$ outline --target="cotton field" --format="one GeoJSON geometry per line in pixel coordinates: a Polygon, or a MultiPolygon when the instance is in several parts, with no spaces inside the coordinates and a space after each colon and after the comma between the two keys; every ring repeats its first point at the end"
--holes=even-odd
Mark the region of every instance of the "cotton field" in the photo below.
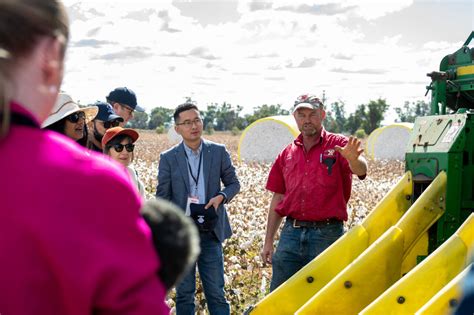
{"type": "MultiPolygon", "coordinates": [[[[228,206],[229,215],[234,234],[224,245],[227,299],[231,302],[232,314],[242,314],[244,310],[262,298],[267,292],[271,276],[271,268],[263,266],[259,257],[259,252],[263,241],[266,224],[266,215],[271,196],[265,189],[266,180],[271,164],[258,163],[248,164],[238,162],[237,155],[237,149],[239,137],[228,134],[218,133],[204,137],[210,140],[225,144],[231,155],[241,183],[241,191],[228,206]]],[[[368,160],[369,164],[368,176],[363,182],[354,177],[352,195],[348,207],[349,219],[346,224],[346,228],[359,223],[400,178],[404,172],[404,163],[400,161],[378,161],[368,160]]],[[[140,131],[140,138],[137,143],[134,163],[141,179],[145,185],[147,192],[147,198],[154,198],[157,181],[157,171],[160,153],[170,147],[166,134],[159,135],[149,131],[140,131]]],[[[206,314],[205,307],[205,297],[200,286],[196,298],[198,314],[206,314]]],[[[168,301],[170,308],[174,306],[174,293],[171,293],[168,301]]]]}

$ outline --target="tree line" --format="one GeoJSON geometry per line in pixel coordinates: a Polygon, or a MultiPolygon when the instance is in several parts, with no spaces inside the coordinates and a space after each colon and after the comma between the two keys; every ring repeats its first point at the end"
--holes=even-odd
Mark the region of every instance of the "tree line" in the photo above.
{"type": "MultiPolygon", "coordinates": [[[[324,124],[326,129],[334,133],[355,134],[362,136],[367,135],[380,126],[386,112],[390,106],[385,99],[379,99],[375,100],[371,100],[366,104],[360,104],[353,113],[347,114],[345,108],[345,104],[341,101],[337,101],[326,107],[326,118],[324,124]]],[[[254,108],[253,112],[250,114],[241,115],[243,107],[239,105],[234,106],[226,101],[221,104],[215,103],[208,105],[206,111],[201,111],[205,127],[207,132],[220,131],[239,131],[244,129],[256,120],[266,117],[280,115],[289,115],[291,111],[283,108],[281,104],[271,105],[265,104],[254,108]]],[[[135,112],[135,118],[129,122],[129,127],[139,129],[148,129],[157,130],[157,132],[163,132],[173,124],[173,109],[162,107],[156,107],[152,109],[150,114],[146,113],[135,112]]],[[[398,116],[397,122],[414,122],[416,117],[428,115],[430,111],[430,105],[422,100],[414,102],[405,102],[403,106],[394,108],[398,116]]]]}

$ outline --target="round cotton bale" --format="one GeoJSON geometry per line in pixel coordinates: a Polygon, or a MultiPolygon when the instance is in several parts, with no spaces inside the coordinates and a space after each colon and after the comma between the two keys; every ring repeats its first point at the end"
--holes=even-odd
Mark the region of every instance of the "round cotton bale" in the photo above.
{"type": "Polygon", "coordinates": [[[410,123],[396,123],[394,124],[383,127],[376,133],[372,141],[372,158],[379,159],[404,160],[407,145],[414,125],[410,123]]]}
{"type": "Polygon", "coordinates": [[[365,154],[369,157],[373,158],[373,147],[374,139],[376,139],[378,135],[383,128],[384,127],[380,127],[376,129],[368,136],[365,146],[365,154]]]}
{"type": "Polygon", "coordinates": [[[180,135],[176,132],[174,127],[172,125],[168,130],[167,135],[169,144],[176,144],[180,142],[181,142],[182,138],[181,135],[180,135]]]}
{"type": "Polygon", "coordinates": [[[287,116],[275,116],[263,118],[256,121],[247,127],[241,135],[238,148],[238,156],[240,161],[251,162],[273,162],[277,156],[299,133],[296,123],[293,116],[289,115],[287,116]]]}

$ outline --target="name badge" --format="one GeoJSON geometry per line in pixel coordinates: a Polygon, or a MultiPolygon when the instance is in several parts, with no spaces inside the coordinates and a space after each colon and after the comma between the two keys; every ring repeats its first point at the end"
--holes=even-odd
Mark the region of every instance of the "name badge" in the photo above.
{"type": "Polygon", "coordinates": [[[190,208],[190,204],[199,204],[199,198],[196,196],[188,196],[186,208],[185,213],[186,216],[190,216],[191,214],[190,208]]]}

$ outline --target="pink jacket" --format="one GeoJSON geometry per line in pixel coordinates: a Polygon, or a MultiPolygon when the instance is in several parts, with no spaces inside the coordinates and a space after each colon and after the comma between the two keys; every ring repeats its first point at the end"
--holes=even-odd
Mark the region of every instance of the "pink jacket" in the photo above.
{"type": "MultiPolygon", "coordinates": [[[[151,241],[149,230],[139,215],[141,202],[126,173],[109,161],[94,154],[87,156],[79,145],[59,134],[30,127],[14,125],[6,138],[0,142],[0,315],[57,314],[168,314],[169,310],[165,303],[165,290],[157,276],[158,260],[151,241]]],[[[17,105],[13,105],[14,110],[21,111],[17,105]]]]}

